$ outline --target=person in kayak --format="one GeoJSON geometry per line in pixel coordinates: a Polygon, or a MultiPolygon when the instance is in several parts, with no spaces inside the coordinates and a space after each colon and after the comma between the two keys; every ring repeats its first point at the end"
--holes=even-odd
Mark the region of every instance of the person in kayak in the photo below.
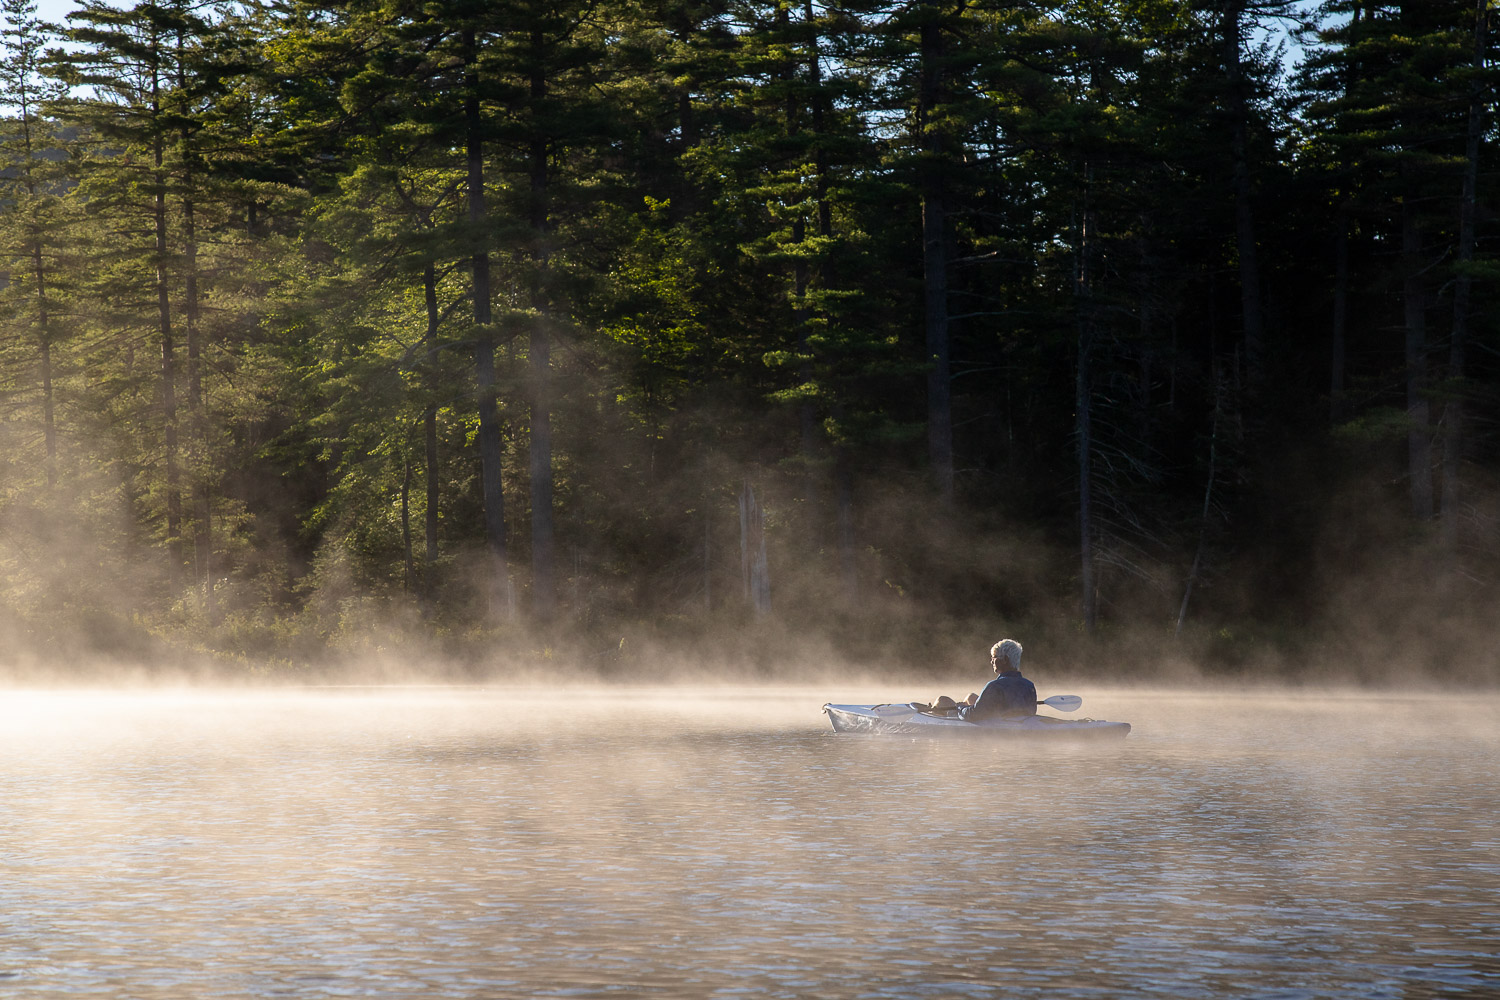
{"type": "Polygon", "coordinates": [[[1022,652],[1022,644],[1012,639],[1003,639],[991,648],[991,664],[996,675],[979,694],[971,693],[964,703],[961,717],[972,722],[995,718],[1022,718],[1035,715],[1037,701],[1035,685],[1022,675],[1019,668],[1022,652]]]}

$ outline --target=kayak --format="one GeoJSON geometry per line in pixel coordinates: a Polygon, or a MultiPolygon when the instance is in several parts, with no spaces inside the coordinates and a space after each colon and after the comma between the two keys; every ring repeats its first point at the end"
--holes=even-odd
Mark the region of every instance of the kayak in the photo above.
{"type": "Polygon", "coordinates": [[[823,711],[827,714],[835,732],[877,733],[910,735],[961,736],[994,736],[1088,739],[1122,739],[1131,731],[1129,723],[1089,719],[1073,720],[1039,715],[1018,719],[990,719],[973,722],[966,721],[953,714],[927,711],[923,705],[907,704],[854,705],[824,704],[823,711]]]}

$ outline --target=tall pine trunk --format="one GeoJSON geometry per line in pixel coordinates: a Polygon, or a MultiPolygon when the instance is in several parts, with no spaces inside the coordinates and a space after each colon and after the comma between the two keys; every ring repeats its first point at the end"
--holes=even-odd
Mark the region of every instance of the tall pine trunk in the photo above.
{"type": "MultiPolygon", "coordinates": [[[[829,246],[833,235],[832,207],[829,195],[830,175],[827,146],[827,111],[823,83],[819,34],[815,27],[810,34],[808,58],[809,81],[812,93],[812,126],[814,138],[814,154],[817,230],[825,246],[829,246]]],[[[855,539],[853,513],[854,490],[849,458],[844,447],[837,447],[834,456],[835,547],[844,597],[852,604],[857,598],[857,576],[855,566],[855,539]]],[[[823,287],[833,287],[840,278],[832,261],[824,261],[822,277],[823,287]]],[[[810,25],[816,25],[813,0],[804,0],[804,19],[810,25]]]]}
{"type": "Polygon", "coordinates": [[[1347,345],[1348,292],[1350,276],[1349,259],[1350,245],[1349,222],[1342,209],[1339,213],[1335,238],[1335,267],[1330,357],[1329,396],[1329,424],[1337,424],[1342,420],[1345,408],[1347,345]]]}
{"type": "MultiPolygon", "coordinates": [[[[825,248],[832,233],[831,207],[828,198],[828,168],[824,134],[825,120],[818,24],[812,0],[804,0],[802,7],[802,27],[806,34],[805,64],[808,99],[806,106],[799,103],[796,88],[789,88],[786,113],[788,133],[801,132],[803,120],[810,120],[810,138],[813,157],[814,214],[813,225],[825,248]]],[[[824,440],[819,423],[817,406],[811,397],[805,395],[798,403],[801,449],[805,462],[807,490],[806,500],[811,522],[812,547],[819,552],[824,549],[823,479],[826,475],[819,460],[823,457],[824,440]]],[[[807,299],[814,272],[806,258],[799,255],[794,265],[793,282],[794,318],[799,358],[799,377],[805,386],[816,379],[811,334],[815,317],[807,299]]],[[[793,221],[792,241],[796,244],[805,243],[809,223],[800,213],[793,221]]],[[[820,275],[824,289],[829,286],[828,263],[820,263],[820,275]]],[[[795,74],[796,68],[789,68],[788,77],[795,74]]]]}
{"type": "Polygon", "coordinates": [[[209,475],[211,464],[207,453],[208,445],[207,423],[202,385],[202,348],[199,324],[200,313],[198,259],[194,197],[190,194],[182,199],[185,279],[184,311],[187,366],[189,423],[193,446],[197,454],[198,473],[193,489],[195,512],[194,550],[199,582],[206,605],[211,608],[214,599],[213,574],[212,490],[209,475]]]}
{"type": "MultiPolygon", "coordinates": [[[[57,478],[57,440],[55,419],[54,369],[52,353],[52,337],[47,298],[48,277],[44,251],[45,230],[33,213],[27,228],[26,237],[33,279],[37,321],[37,343],[43,415],[44,471],[48,487],[55,486],[57,478]]],[[[28,33],[38,26],[34,23],[14,25],[22,34],[17,49],[19,87],[16,97],[22,141],[21,169],[30,210],[34,212],[38,198],[38,188],[35,173],[38,157],[33,131],[37,119],[30,89],[32,60],[41,48],[28,33]]]]}
{"type": "MultiPolygon", "coordinates": [[[[435,565],[438,557],[439,467],[436,402],[429,401],[423,413],[426,505],[424,515],[424,567],[422,592],[425,600],[430,602],[435,582],[435,565]]],[[[436,269],[433,262],[428,261],[424,268],[424,296],[426,311],[426,327],[424,339],[426,344],[427,392],[434,393],[438,370],[438,344],[437,339],[440,317],[438,302],[436,269]]]]}
{"type": "Polygon", "coordinates": [[[1077,324],[1077,359],[1075,393],[1075,431],[1077,450],[1081,611],[1085,630],[1092,633],[1097,620],[1096,591],[1093,546],[1094,527],[1093,522],[1091,460],[1092,438],[1092,376],[1090,368],[1093,336],[1092,321],[1087,315],[1087,303],[1081,303],[1077,324]]]}
{"type": "Polygon", "coordinates": [[[939,5],[929,0],[923,4],[925,17],[920,29],[921,76],[917,122],[922,158],[920,168],[921,181],[924,320],[927,375],[929,461],[939,496],[945,504],[951,504],[954,496],[954,472],[948,284],[947,215],[945,183],[942,159],[946,151],[942,135],[933,125],[934,114],[942,95],[944,46],[939,5]]]}
{"type": "Polygon", "coordinates": [[[854,517],[854,484],[852,470],[852,459],[845,448],[839,447],[835,459],[836,523],[837,549],[841,587],[845,601],[852,607],[859,597],[858,561],[854,517]]]}
{"type": "Polygon", "coordinates": [[[1180,636],[1184,625],[1192,594],[1202,571],[1204,555],[1207,545],[1213,507],[1213,495],[1218,473],[1218,438],[1220,419],[1222,414],[1224,385],[1216,366],[1213,376],[1215,385],[1214,406],[1211,422],[1207,474],[1200,520],[1199,535],[1194,557],[1184,589],[1174,632],[1175,636],[1180,636]]]}
{"type": "MultiPolygon", "coordinates": [[[[161,388],[164,428],[165,493],[170,586],[174,593],[179,586],[183,562],[177,399],[176,394],[176,348],[170,310],[166,200],[167,184],[164,165],[164,136],[158,129],[153,138],[153,217],[156,291],[161,367],[161,388]]],[[[162,115],[160,95],[159,54],[158,42],[153,36],[153,63],[151,81],[151,111],[154,121],[159,122],[162,115]]]]}
{"type": "MultiPolygon", "coordinates": [[[[1350,252],[1352,220],[1350,207],[1347,203],[1340,206],[1337,215],[1334,252],[1335,264],[1330,360],[1330,382],[1329,419],[1331,425],[1343,421],[1346,409],[1346,399],[1348,303],[1350,279],[1350,252]]],[[[1353,7],[1349,32],[1350,45],[1358,45],[1363,6],[1357,2],[1353,7]]],[[[1358,62],[1352,61],[1344,84],[1344,99],[1352,98],[1360,70],[1358,62]]]]}
{"type": "Polygon", "coordinates": [[[34,267],[38,308],[40,376],[43,398],[43,428],[46,482],[49,487],[55,486],[57,478],[57,437],[56,433],[52,350],[45,290],[45,269],[42,263],[40,244],[33,244],[34,267]]]}
{"type": "MultiPolygon", "coordinates": [[[[541,622],[552,619],[555,605],[550,353],[550,322],[547,280],[549,261],[548,245],[548,145],[544,135],[536,134],[530,145],[530,226],[534,243],[532,253],[536,268],[531,300],[537,316],[532,326],[529,357],[531,381],[530,469],[532,588],[532,615],[541,622]]],[[[530,82],[530,95],[534,109],[539,108],[546,97],[545,40],[539,28],[532,35],[533,66],[530,82]]]]}
{"type": "Polygon", "coordinates": [[[1223,6],[1221,26],[1231,128],[1231,173],[1235,205],[1236,239],[1243,320],[1243,340],[1248,382],[1252,388],[1258,386],[1263,367],[1264,333],[1261,285],[1251,197],[1251,183],[1247,141],[1249,111],[1241,52],[1242,18],[1246,0],[1229,0],[1223,6]]]}
{"type": "MultiPolygon", "coordinates": [[[[809,341],[811,312],[807,304],[807,294],[812,272],[804,256],[798,254],[793,264],[793,319],[799,358],[799,376],[805,384],[813,378],[809,355],[809,341]]],[[[801,449],[808,468],[809,506],[816,520],[816,476],[812,471],[817,448],[816,413],[812,399],[804,397],[798,401],[798,417],[801,449]]],[[[796,137],[802,128],[802,112],[796,88],[789,86],[785,112],[787,134],[796,137]]],[[[792,220],[792,243],[798,245],[804,243],[807,235],[806,219],[800,213],[792,220]]],[[[789,18],[784,7],[777,16],[784,35],[787,31],[789,18]]],[[[784,69],[788,81],[796,75],[795,61],[784,69]]],[[[812,67],[816,66],[816,56],[810,60],[812,67]]],[[[816,74],[816,69],[812,68],[809,75],[816,74]]]]}
{"type": "Polygon", "coordinates": [[[1097,620],[1097,587],[1095,579],[1092,462],[1092,353],[1095,336],[1091,284],[1092,219],[1086,180],[1082,217],[1077,238],[1074,281],[1077,339],[1077,355],[1075,377],[1075,433],[1077,452],[1078,498],[1081,610],[1085,631],[1092,634],[1097,620]]]}
{"type": "Polygon", "coordinates": [[[464,29],[464,49],[467,66],[465,108],[468,205],[468,217],[475,246],[471,259],[472,275],[473,313],[476,330],[475,362],[483,508],[490,565],[490,593],[492,609],[497,617],[512,618],[514,614],[514,596],[509,573],[503,487],[501,434],[497,400],[494,333],[492,323],[490,263],[488,254],[487,213],[485,194],[482,127],[474,28],[464,29]]]}
{"type": "Polygon", "coordinates": [[[1420,521],[1429,520],[1433,514],[1432,451],[1428,389],[1428,351],[1426,327],[1426,295],[1422,277],[1423,265],[1420,227],[1413,185],[1409,184],[1402,208],[1402,250],[1407,410],[1408,414],[1408,467],[1412,513],[1420,521]]]}
{"type": "Polygon", "coordinates": [[[416,580],[410,520],[410,491],[412,476],[411,460],[409,455],[403,453],[403,475],[400,493],[400,520],[403,554],[403,591],[409,594],[414,590],[416,580]]]}
{"type": "MultiPolygon", "coordinates": [[[[182,155],[181,203],[184,285],[181,311],[184,323],[188,420],[188,453],[192,461],[189,488],[193,509],[193,547],[196,585],[200,590],[206,608],[211,609],[213,600],[212,520],[212,496],[207,428],[202,383],[202,349],[199,323],[200,304],[196,210],[195,174],[191,146],[191,131],[184,120],[176,135],[182,155]]],[[[191,83],[187,74],[188,58],[186,29],[179,23],[174,32],[173,66],[175,71],[175,85],[179,94],[186,93],[191,83]]]]}
{"type": "Polygon", "coordinates": [[[1441,537],[1445,549],[1451,553],[1457,549],[1460,494],[1460,464],[1462,455],[1466,356],[1473,280],[1469,268],[1475,255],[1477,182],[1486,97],[1483,76],[1487,38],[1487,0],[1476,0],[1473,58],[1475,78],[1470,91],[1463,179],[1459,208],[1459,238],[1456,259],[1457,276],[1454,285],[1452,330],[1448,371],[1450,390],[1444,418],[1441,507],[1441,537]]]}
{"type": "Polygon", "coordinates": [[[34,279],[38,324],[38,343],[43,411],[43,429],[46,483],[49,487],[54,486],[57,478],[57,440],[55,420],[54,380],[51,335],[46,295],[47,279],[40,231],[34,229],[30,235],[31,245],[31,261],[34,279]]]}
{"type": "Polygon", "coordinates": [[[756,498],[750,483],[746,480],[739,497],[742,578],[745,596],[757,617],[768,616],[771,611],[771,600],[768,562],[764,530],[764,512],[756,498]]]}

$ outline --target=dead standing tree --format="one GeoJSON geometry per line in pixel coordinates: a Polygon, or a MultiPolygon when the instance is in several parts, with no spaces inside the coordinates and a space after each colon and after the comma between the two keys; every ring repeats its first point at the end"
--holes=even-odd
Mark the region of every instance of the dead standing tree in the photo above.
{"type": "Polygon", "coordinates": [[[759,618],[770,614],[771,608],[770,588],[764,526],[764,513],[756,498],[750,483],[746,480],[738,497],[740,521],[741,566],[745,597],[759,618]]]}

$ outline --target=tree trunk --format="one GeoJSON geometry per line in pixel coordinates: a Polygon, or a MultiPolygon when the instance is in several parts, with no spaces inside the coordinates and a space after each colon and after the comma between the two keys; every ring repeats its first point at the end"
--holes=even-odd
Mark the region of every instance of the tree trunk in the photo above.
{"type": "Polygon", "coordinates": [[[754,495],[751,485],[746,480],[739,498],[741,541],[742,576],[746,599],[758,617],[764,617],[771,612],[770,584],[764,530],[764,514],[754,495]]]}
{"type": "Polygon", "coordinates": [[[1460,467],[1463,439],[1466,352],[1473,277],[1469,270],[1475,253],[1477,182],[1485,103],[1485,90],[1482,78],[1485,63],[1488,0],[1476,0],[1473,59],[1476,76],[1470,92],[1464,170],[1460,203],[1459,236],[1453,304],[1454,309],[1448,373],[1449,399],[1444,416],[1441,509],[1441,538],[1446,551],[1453,553],[1457,549],[1460,494],[1460,467]]]}
{"type": "MultiPolygon", "coordinates": [[[[793,317],[799,358],[798,375],[804,385],[814,378],[810,357],[810,325],[811,313],[806,304],[806,297],[810,279],[810,267],[800,256],[793,266],[793,317]]],[[[817,434],[816,411],[812,400],[804,396],[798,402],[798,413],[801,449],[807,464],[810,490],[816,490],[814,466],[818,443],[817,434]]],[[[804,243],[806,236],[806,222],[799,216],[792,224],[792,240],[794,244],[804,243]]]]}
{"type": "MultiPolygon", "coordinates": [[[[167,263],[166,178],[164,168],[164,138],[159,131],[153,141],[155,272],[161,364],[161,376],[164,436],[165,492],[170,585],[174,592],[180,585],[183,551],[181,535],[181,501],[178,464],[179,460],[175,342],[171,321],[167,263]]],[[[159,75],[153,70],[151,79],[153,116],[159,121],[161,116],[159,75]]]]}
{"type": "MultiPolygon", "coordinates": [[[[814,164],[816,175],[816,192],[819,234],[825,238],[832,234],[831,204],[828,197],[829,177],[828,155],[824,139],[826,126],[826,100],[822,87],[820,36],[815,28],[810,33],[808,60],[809,78],[812,92],[811,107],[813,132],[816,139],[814,149],[814,164]]],[[[809,25],[815,24],[815,12],[812,0],[804,0],[804,18],[809,25]]]]}
{"type": "Polygon", "coordinates": [[[1247,145],[1249,111],[1241,55],[1241,37],[1244,0],[1228,0],[1223,7],[1221,27],[1231,126],[1232,183],[1235,203],[1236,235],[1243,319],[1243,339],[1248,385],[1253,390],[1257,389],[1262,374],[1264,337],[1261,289],[1251,199],[1251,184],[1247,145]]]}
{"type": "Polygon", "coordinates": [[[844,449],[840,448],[835,460],[836,476],[836,524],[838,559],[842,589],[845,601],[851,606],[855,605],[859,596],[858,572],[853,511],[854,503],[854,489],[850,458],[844,449]]]}
{"type": "Polygon", "coordinates": [[[199,308],[197,262],[198,250],[195,231],[195,206],[192,197],[186,197],[182,203],[183,219],[185,285],[184,309],[189,413],[195,425],[202,415],[203,403],[201,368],[201,345],[199,337],[199,308]]]}
{"type": "Polygon", "coordinates": [[[488,224],[485,194],[475,30],[469,27],[463,34],[467,66],[465,103],[468,205],[468,218],[476,245],[472,257],[473,312],[477,333],[475,356],[483,508],[490,561],[490,590],[492,613],[506,619],[514,618],[514,595],[509,575],[503,488],[501,435],[496,392],[494,332],[492,326],[490,266],[485,228],[488,224]]]}
{"type": "MultiPolygon", "coordinates": [[[[211,466],[207,453],[208,444],[202,391],[198,257],[194,187],[195,179],[189,146],[191,135],[183,126],[178,133],[178,140],[184,156],[181,205],[182,221],[184,288],[182,308],[186,357],[189,453],[193,460],[189,487],[193,505],[193,546],[196,583],[201,590],[206,608],[211,608],[213,599],[212,536],[211,508],[212,492],[208,477],[211,466]]],[[[180,26],[175,33],[174,65],[178,90],[186,89],[189,81],[184,74],[187,64],[186,37],[180,26]]]]}
{"type": "MultiPolygon", "coordinates": [[[[1343,205],[1338,212],[1335,245],[1335,276],[1330,361],[1330,424],[1335,425],[1343,421],[1346,410],[1347,323],[1350,264],[1351,219],[1348,205],[1343,205]]],[[[1349,31],[1349,45],[1357,45],[1360,36],[1359,32],[1363,11],[1362,4],[1355,3],[1352,10],[1349,31]]],[[[1358,61],[1351,61],[1345,82],[1344,98],[1351,99],[1360,71],[1358,61]]]]}
{"type": "MultiPolygon", "coordinates": [[[[817,205],[817,231],[820,236],[828,237],[832,217],[825,226],[826,182],[821,130],[823,117],[819,92],[821,85],[821,70],[814,10],[811,0],[804,3],[802,13],[804,26],[808,34],[808,50],[806,54],[807,79],[810,92],[812,140],[815,162],[814,177],[817,205]]],[[[812,314],[805,301],[811,278],[811,269],[805,259],[799,256],[794,266],[794,286],[795,316],[799,353],[802,357],[799,373],[805,383],[813,378],[810,355],[810,330],[808,324],[812,314]]],[[[799,418],[804,453],[809,460],[814,459],[817,448],[816,412],[811,400],[803,398],[800,402],[799,418]]],[[[788,97],[788,132],[800,130],[802,108],[797,106],[795,94],[788,97]]],[[[799,244],[805,241],[806,221],[800,214],[793,222],[793,242],[799,244]]]]}
{"type": "MultiPolygon", "coordinates": [[[[696,66],[687,66],[678,70],[673,90],[678,136],[677,148],[667,152],[679,165],[685,162],[684,154],[698,145],[699,135],[693,100],[694,89],[698,82],[696,66]]],[[[670,176],[668,217],[675,224],[695,216],[700,206],[700,189],[682,169],[675,169],[670,176]]],[[[662,12],[668,17],[666,26],[673,40],[686,51],[696,48],[702,23],[699,15],[708,9],[690,8],[686,5],[672,5],[662,12]]]]}
{"type": "MultiPolygon", "coordinates": [[[[814,7],[809,0],[802,5],[803,28],[807,33],[806,67],[811,109],[811,129],[814,158],[814,182],[817,202],[815,223],[818,235],[826,238],[831,232],[831,216],[826,209],[826,156],[822,148],[821,69],[814,7]]],[[[818,462],[822,444],[816,406],[812,398],[805,395],[797,401],[801,451],[805,462],[806,504],[810,522],[811,547],[820,552],[824,547],[821,471],[818,462]]],[[[799,254],[793,265],[793,316],[799,360],[798,377],[805,386],[816,378],[812,357],[811,335],[813,314],[806,301],[812,278],[812,269],[806,259],[799,254]]],[[[791,87],[786,102],[787,134],[796,135],[802,130],[804,106],[799,103],[798,88],[791,87]]],[[[792,243],[801,245],[807,239],[807,220],[800,214],[792,221],[792,243]]],[[[786,78],[793,79],[798,71],[793,62],[786,70],[786,78]]],[[[781,16],[784,22],[789,19],[784,10],[781,16]]]]}
{"type": "Polygon", "coordinates": [[[530,475],[532,565],[532,614],[539,621],[551,620],[555,611],[552,440],[550,404],[550,340],[547,315],[543,312],[532,327],[530,354],[531,388],[530,475]]]}
{"type": "MultiPolygon", "coordinates": [[[[1083,211],[1075,258],[1075,300],[1077,335],[1077,353],[1075,387],[1075,434],[1077,445],[1078,497],[1081,607],[1085,631],[1092,634],[1097,620],[1097,599],[1093,547],[1091,452],[1092,448],[1092,385],[1091,358],[1094,336],[1091,292],[1090,245],[1093,235],[1086,180],[1083,211]]],[[[1090,170],[1085,168],[1086,179],[1090,170]]]]}
{"type": "MultiPolygon", "coordinates": [[[[430,600],[435,580],[435,566],[438,555],[439,479],[437,429],[437,407],[435,402],[429,402],[423,414],[426,507],[424,516],[425,542],[423,583],[422,590],[425,599],[430,600]]],[[[434,384],[438,376],[438,353],[437,338],[440,315],[438,306],[436,268],[430,260],[424,268],[424,292],[427,320],[424,340],[427,346],[426,363],[429,382],[426,389],[430,394],[436,391],[434,384]]]]}
{"type": "Polygon", "coordinates": [[[1333,311],[1330,354],[1329,411],[1330,424],[1338,424],[1343,418],[1345,407],[1347,344],[1347,307],[1349,280],[1349,224],[1345,214],[1340,211],[1335,238],[1335,272],[1333,294],[1333,311]]]}
{"type": "Polygon", "coordinates": [[[32,261],[35,281],[39,331],[38,335],[43,402],[43,432],[45,456],[45,471],[47,486],[52,487],[56,482],[56,456],[57,452],[53,379],[53,367],[49,318],[46,300],[45,270],[42,251],[40,233],[35,233],[32,240],[32,261]]]}
{"type": "MultiPolygon", "coordinates": [[[[46,294],[47,281],[43,246],[45,231],[33,214],[27,233],[34,281],[37,316],[38,344],[43,411],[43,435],[45,458],[45,474],[48,487],[56,485],[56,439],[51,332],[46,294]]],[[[38,195],[34,169],[37,159],[32,131],[34,120],[32,103],[23,83],[19,103],[20,123],[23,139],[22,168],[28,198],[34,208],[38,195]]],[[[22,67],[22,75],[28,71],[22,67]]]]}
{"type": "Polygon", "coordinates": [[[1421,240],[1414,195],[1409,185],[1402,209],[1402,262],[1404,271],[1403,292],[1405,328],[1405,350],[1408,418],[1408,469],[1410,481],[1410,496],[1413,515],[1420,521],[1429,520],[1433,514],[1432,451],[1428,389],[1425,291],[1422,276],[1423,266],[1421,240]]]}
{"type": "Polygon", "coordinates": [[[1091,320],[1081,313],[1078,322],[1078,353],[1075,390],[1075,432],[1077,440],[1077,453],[1079,513],[1080,577],[1083,622],[1086,631],[1092,632],[1096,623],[1097,613],[1093,557],[1093,544],[1091,461],[1091,403],[1092,399],[1090,362],[1093,336],[1091,320]]]}
{"type": "Polygon", "coordinates": [[[1193,562],[1184,589],[1184,593],[1179,609],[1174,635],[1180,636],[1185,620],[1191,596],[1201,571],[1212,510],[1212,498],[1217,476],[1217,451],[1219,422],[1222,411],[1223,385],[1222,380],[1215,371],[1215,408],[1212,416],[1207,478],[1200,522],[1200,532],[1193,562]]]}
{"type": "Polygon", "coordinates": [[[208,444],[204,400],[202,392],[199,288],[197,267],[198,247],[196,240],[195,203],[191,195],[182,199],[185,281],[184,312],[187,361],[189,422],[193,445],[198,457],[194,491],[196,511],[195,515],[194,548],[199,580],[206,604],[211,607],[213,600],[212,548],[213,544],[211,515],[212,491],[208,477],[211,466],[207,453],[208,444]]]}
{"type": "Polygon", "coordinates": [[[942,93],[942,60],[945,52],[942,29],[935,19],[940,16],[938,4],[926,0],[924,6],[927,18],[921,26],[920,43],[921,77],[917,122],[922,153],[921,176],[923,265],[924,285],[924,320],[927,375],[929,459],[936,488],[944,504],[951,505],[954,497],[954,470],[947,260],[945,182],[942,160],[945,150],[942,136],[931,124],[942,93]]]}
{"type": "Polygon", "coordinates": [[[408,594],[412,592],[415,584],[415,570],[409,508],[412,473],[410,457],[403,457],[403,478],[400,493],[400,515],[403,556],[403,590],[408,594]]]}
{"type": "MultiPolygon", "coordinates": [[[[530,474],[532,565],[532,615],[539,621],[549,621],[555,613],[552,442],[551,425],[550,342],[548,289],[544,286],[548,269],[548,148],[546,138],[539,135],[532,140],[530,151],[530,225],[534,242],[532,254],[538,268],[531,298],[538,317],[532,327],[529,358],[531,379],[530,474]]],[[[537,106],[546,97],[546,82],[543,67],[545,41],[539,29],[532,36],[534,66],[530,83],[530,97],[537,106]]]]}

